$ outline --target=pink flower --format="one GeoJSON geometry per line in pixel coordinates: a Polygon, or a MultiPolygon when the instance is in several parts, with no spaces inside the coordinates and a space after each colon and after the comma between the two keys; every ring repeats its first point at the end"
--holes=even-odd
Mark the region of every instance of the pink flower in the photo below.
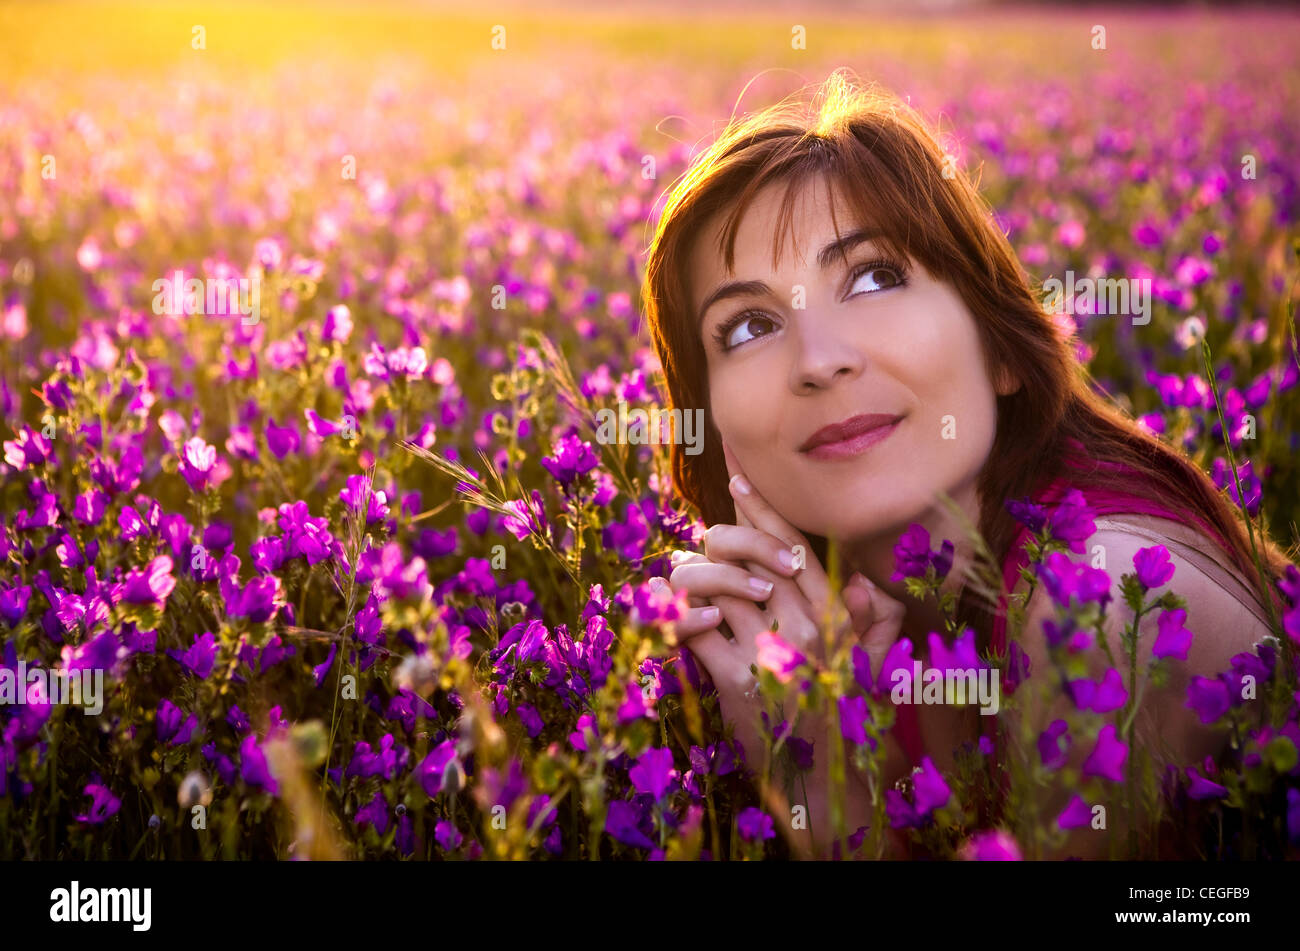
{"type": "Polygon", "coordinates": [[[783,683],[787,683],[792,679],[794,671],[800,666],[807,663],[806,657],[786,642],[777,634],[771,631],[765,631],[758,634],[756,641],[758,652],[757,665],[770,671],[783,683]]]}

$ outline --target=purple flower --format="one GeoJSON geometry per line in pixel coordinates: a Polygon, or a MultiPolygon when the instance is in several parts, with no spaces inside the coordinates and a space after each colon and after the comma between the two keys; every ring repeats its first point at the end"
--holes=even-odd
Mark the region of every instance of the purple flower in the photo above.
{"type": "Polygon", "coordinates": [[[30,599],[32,589],[30,585],[23,585],[8,589],[0,590],[0,615],[10,628],[15,628],[26,612],[30,599]]]}
{"type": "Polygon", "coordinates": [[[758,808],[748,807],[740,812],[737,818],[737,827],[740,835],[746,842],[762,841],[768,839],[775,838],[775,829],[772,817],[758,808]]]}
{"type": "Polygon", "coordinates": [[[936,577],[940,580],[944,579],[951,567],[954,550],[953,542],[945,540],[937,553],[930,550],[930,535],[927,529],[918,523],[912,523],[900,537],[894,548],[895,569],[890,581],[899,582],[909,578],[925,578],[931,565],[935,568],[936,577]]]}
{"type": "Polygon", "coordinates": [[[367,804],[357,811],[354,822],[360,827],[368,825],[374,828],[375,832],[382,837],[387,830],[389,818],[387,804],[381,791],[376,791],[375,795],[367,804]]]}
{"type": "Polygon", "coordinates": [[[523,500],[511,500],[504,503],[504,507],[514,514],[502,517],[502,526],[518,540],[525,540],[533,534],[549,537],[549,525],[542,497],[538,490],[531,490],[531,502],[523,500]]]}
{"type": "Polygon", "coordinates": [[[450,737],[431,750],[417,768],[421,786],[429,797],[433,798],[443,791],[444,775],[448,767],[456,757],[455,743],[450,737]]]}
{"type": "Polygon", "coordinates": [[[92,801],[85,814],[73,816],[76,821],[89,824],[101,824],[116,814],[121,806],[121,800],[112,793],[107,786],[102,785],[97,779],[84,787],[84,792],[92,797],[92,801]]]}
{"type": "Polygon", "coordinates": [[[1106,713],[1121,708],[1129,697],[1118,670],[1109,667],[1100,683],[1085,678],[1069,681],[1066,687],[1079,710],[1091,710],[1097,713],[1106,713]]]}
{"type": "Polygon", "coordinates": [[[577,750],[584,752],[590,752],[584,731],[590,730],[593,734],[597,734],[596,721],[594,716],[590,714],[583,714],[577,721],[576,730],[567,737],[571,745],[577,750]]]}
{"type": "Polygon", "coordinates": [[[1060,829],[1066,830],[1089,825],[1091,818],[1091,809],[1080,795],[1075,794],[1067,806],[1057,818],[1057,824],[1060,829]]]}
{"type": "Polygon", "coordinates": [[[1053,601],[1062,608],[1069,608],[1072,598],[1082,602],[1095,601],[1104,606],[1110,599],[1111,580],[1106,571],[1075,562],[1061,552],[1051,552],[1037,568],[1037,572],[1053,601]]]}
{"type": "Polygon", "coordinates": [[[1220,679],[1210,679],[1194,675],[1188,685],[1186,706],[1197,712],[1202,724],[1208,725],[1220,719],[1231,708],[1231,698],[1228,691],[1228,686],[1220,679]]]}
{"type": "Polygon", "coordinates": [[[158,706],[156,716],[156,730],[159,741],[174,745],[183,745],[189,743],[198,725],[197,720],[193,715],[186,717],[183,712],[164,697],[158,706]]]}
{"type": "Polygon", "coordinates": [[[1066,543],[1071,551],[1081,554],[1085,551],[1084,542],[1096,532],[1093,514],[1089,508],[1083,495],[1078,489],[1070,489],[1061,502],[1054,508],[1049,517],[1048,524],[1049,533],[1051,537],[1066,543]]]}
{"type": "Polygon", "coordinates": [[[1287,825],[1289,841],[1293,845],[1300,845],[1300,789],[1292,788],[1287,790],[1287,825]]]}
{"type": "Polygon", "coordinates": [[[1038,739],[1038,750],[1044,767],[1049,770],[1057,770],[1066,763],[1071,742],[1067,722],[1062,719],[1056,719],[1040,735],[1038,739]],[[1064,745],[1060,744],[1063,737],[1064,745]]]}
{"type": "Polygon", "coordinates": [[[951,791],[939,771],[930,758],[927,756],[923,758],[920,772],[914,773],[913,780],[915,805],[918,813],[925,815],[946,805],[951,797],[951,791]]]}
{"type": "Polygon", "coordinates": [[[605,825],[605,831],[622,844],[646,849],[655,848],[655,843],[640,830],[641,811],[633,804],[622,800],[614,800],[609,804],[605,825]]]}
{"type": "Polygon", "coordinates": [[[1138,580],[1145,591],[1165,585],[1172,579],[1175,569],[1167,549],[1161,545],[1140,549],[1135,555],[1133,561],[1138,580]]]}
{"type": "Polygon", "coordinates": [[[1223,786],[1204,777],[1193,766],[1187,768],[1186,772],[1190,782],[1188,794],[1191,798],[1198,800],[1222,798],[1228,796],[1228,790],[1223,786]]]}
{"type": "Polygon", "coordinates": [[[542,465],[555,479],[560,485],[567,488],[578,478],[600,465],[599,460],[589,442],[581,441],[575,433],[569,432],[555,443],[552,450],[553,456],[543,456],[540,461],[542,465]]]}
{"type": "Polygon", "coordinates": [[[882,661],[876,684],[878,692],[891,691],[895,689],[910,691],[914,670],[911,641],[905,637],[900,637],[889,649],[882,661]]]}
{"type": "Polygon", "coordinates": [[[184,651],[176,650],[167,650],[168,655],[179,662],[192,673],[202,679],[206,679],[211,673],[219,650],[214,633],[208,632],[201,635],[196,635],[193,645],[184,651]]]}
{"type": "Polygon", "coordinates": [[[1158,634],[1152,646],[1152,655],[1157,658],[1171,657],[1186,662],[1189,648],[1192,642],[1193,634],[1183,626],[1187,613],[1184,608],[1174,610],[1162,610],[1158,620],[1158,634]]]}
{"type": "Polygon", "coordinates": [[[443,851],[453,851],[461,846],[463,840],[463,836],[454,824],[446,820],[440,820],[435,827],[435,840],[443,851]]]}
{"type": "Polygon", "coordinates": [[[1020,861],[1022,856],[1016,841],[1008,832],[999,829],[976,833],[961,850],[961,858],[970,861],[1020,861]]]}
{"type": "Polygon", "coordinates": [[[805,656],[790,645],[777,634],[771,631],[763,631],[756,636],[757,656],[757,666],[772,672],[780,682],[787,683],[792,679],[797,668],[807,663],[805,656]]]}
{"type": "Polygon", "coordinates": [[[847,741],[860,745],[870,745],[873,752],[878,744],[866,733],[865,725],[871,718],[866,698],[861,696],[841,697],[838,702],[841,734],[847,741]]]}
{"type": "Polygon", "coordinates": [[[1117,728],[1112,724],[1108,724],[1100,730],[1095,747],[1083,765],[1083,775],[1094,776],[1122,783],[1124,776],[1123,770],[1129,747],[1117,738],[1117,728]]]}
{"type": "Polygon", "coordinates": [[[626,700],[620,707],[617,715],[619,724],[624,725],[640,718],[656,719],[657,715],[653,706],[646,703],[642,689],[632,680],[626,686],[626,700]]]}
{"type": "Polygon", "coordinates": [[[121,587],[121,600],[130,604],[158,604],[165,607],[168,598],[175,586],[176,580],[171,574],[173,563],[169,556],[161,555],[154,559],[143,569],[132,569],[127,575],[121,587]]]}
{"type": "Polygon", "coordinates": [[[666,748],[649,748],[639,758],[629,772],[629,777],[638,792],[651,795],[654,800],[660,800],[679,775],[677,770],[673,768],[673,755],[671,750],[666,748]]]}
{"type": "Polygon", "coordinates": [[[1008,500],[1005,507],[1015,520],[1021,523],[1033,534],[1038,534],[1047,523],[1049,515],[1043,506],[1032,502],[1027,499],[1021,500],[1008,500]]]}
{"type": "Polygon", "coordinates": [[[255,734],[249,733],[241,744],[240,753],[240,776],[246,784],[262,788],[274,796],[278,790],[278,784],[271,774],[269,766],[255,734]]]}
{"type": "Polygon", "coordinates": [[[282,428],[276,424],[273,418],[268,418],[266,429],[266,437],[269,449],[277,459],[283,459],[291,453],[295,453],[299,450],[301,443],[301,438],[297,427],[291,424],[282,428]]]}
{"type": "Polygon", "coordinates": [[[186,442],[180,454],[180,473],[193,491],[203,491],[210,485],[216,463],[216,449],[196,435],[186,442]]]}

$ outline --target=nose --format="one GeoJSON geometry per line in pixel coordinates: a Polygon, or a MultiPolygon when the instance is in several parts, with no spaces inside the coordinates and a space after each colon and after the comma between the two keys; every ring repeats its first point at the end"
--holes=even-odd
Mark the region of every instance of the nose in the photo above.
{"type": "Polygon", "coordinates": [[[803,321],[804,326],[796,331],[799,348],[792,370],[791,387],[794,392],[802,394],[828,387],[838,378],[852,379],[861,373],[865,363],[865,355],[853,341],[841,335],[826,322],[803,321]]]}

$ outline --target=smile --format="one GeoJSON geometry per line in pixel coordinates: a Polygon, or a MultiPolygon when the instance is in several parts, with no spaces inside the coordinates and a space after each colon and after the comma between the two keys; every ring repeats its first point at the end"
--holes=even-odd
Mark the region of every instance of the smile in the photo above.
{"type": "Polygon", "coordinates": [[[900,419],[886,425],[879,426],[838,441],[823,443],[804,451],[804,454],[812,458],[822,460],[834,460],[854,457],[888,438],[895,431],[902,420],[900,419]]]}

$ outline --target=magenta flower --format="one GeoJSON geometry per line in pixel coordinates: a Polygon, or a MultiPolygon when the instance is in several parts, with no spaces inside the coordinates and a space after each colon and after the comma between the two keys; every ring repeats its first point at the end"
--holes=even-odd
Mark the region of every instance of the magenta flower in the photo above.
{"type": "Polygon", "coordinates": [[[1121,676],[1116,668],[1109,668],[1098,683],[1086,678],[1069,681],[1066,687],[1079,710],[1091,710],[1097,713],[1106,713],[1120,708],[1127,702],[1128,695],[1121,676]]]}
{"type": "Polygon", "coordinates": [[[1070,550],[1081,555],[1085,550],[1084,542],[1096,532],[1093,513],[1088,507],[1085,497],[1078,489],[1070,489],[1065,495],[1062,501],[1054,507],[1048,519],[1049,536],[1067,544],[1070,550]]]}
{"type": "Polygon", "coordinates": [[[746,842],[752,842],[775,838],[775,829],[772,817],[758,808],[748,807],[740,812],[737,817],[737,828],[740,835],[746,842]]]}
{"type": "Polygon", "coordinates": [[[1044,767],[1049,770],[1057,770],[1067,762],[1071,741],[1067,722],[1062,719],[1056,719],[1040,735],[1038,739],[1038,750],[1044,767]]]}
{"type": "Polygon", "coordinates": [[[1232,704],[1227,685],[1220,679],[1211,679],[1198,676],[1193,676],[1188,685],[1186,706],[1195,711],[1203,724],[1207,725],[1216,722],[1228,711],[1232,704]]]}
{"type": "Polygon", "coordinates": [[[433,798],[443,791],[444,775],[448,767],[456,757],[455,742],[448,738],[431,750],[416,769],[422,787],[429,797],[433,798]]]}
{"type": "Polygon", "coordinates": [[[1111,580],[1106,571],[1075,562],[1061,552],[1051,552],[1042,563],[1037,566],[1037,572],[1053,601],[1062,608],[1068,608],[1072,600],[1083,602],[1095,601],[1104,606],[1110,599],[1111,580]]]}
{"type": "Polygon", "coordinates": [[[1165,585],[1172,579],[1175,569],[1167,549],[1161,545],[1140,549],[1135,555],[1133,561],[1138,580],[1145,591],[1165,585]]]}
{"type": "Polygon", "coordinates": [[[1185,662],[1194,635],[1183,626],[1188,612],[1182,608],[1174,610],[1163,610],[1158,619],[1158,634],[1152,646],[1152,655],[1157,658],[1171,657],[1185,662]]]}
{"type": "Polygon", "coordinates": [[[1198,800],[1225,798],[1229,792],[1227,788],[1204,777],[1193,766],[1186,769],[1186,773],[1190,782],[1188,794],[1191,798],[1198,800]]]}
{"type": "Polygon", "coordinates": [[[1107,724],[1100,730],[1095,747],[1083,766],[1083,775],[1098,777],[1116,782],[1122,782],[1124,777],[1124,766],[1128,753],[1128,746],[1118,739],[1116,727],[1112,724],[1107,724]]]}
{"type": "Polygon", "coordinates": [[[918,523],[912,523],[900,537],[894,548],[895,568],[890,581],[900,582],[908,578],[925,578],[930,567],[934,567],[936,576],[940,580],[944,579],[951,567],[954,551],[953,543],[947,540],[943,542],[938,552],[932,551],[929,531],[918,523]]]}
{"type": "Polygon", "coordinates": [[[121,806],[121,800],[112,793],[107,786],[103,785],[97,779],[84,787],[84,792],[92,797],[92,802],[85,813],[73,817],[78,822],[97,825],[101,824],[118,813],[121,806]]]}
{"type": "Polygon", "coordinates": [[[173,562],[169,556],[161,555],[154,559],[143,569],[132,569],[127,575],[121,587],[121,601],[131,604],[156,604],[165,606],[169,596],[176,584],[176,580],[171,573],[173,562]]]}
{"type": "Polygon", "coordinates": [[[640,718],[656,719],[657,715],[653,705],[647,703],[641,687],[634,681],[630,681],[626,686],[626,700],[620,707],[617,715],[619,724],[624,725],[640,718]]]}
{"type": "Polygon", "coordinates": [[[806,657],[790,645],[777,634],[771,631],[763,631],[756,636],[757,654],[757,665],[772,672],[781,683],[787,683],[792,679],[797,668],[807,663],[806,657]]]}
{"type": "Polygon", "coordinates": [[[865,697],[860,696],[841,697],[838,702],[841,735],[848,741],[860,745],[870,745],[873,752],[878,744],[866,733],[865,724],[871,720],[869,708],[865,697]]]}
{"type": "Polygon", "coordinates": [[[656,801],[660,800],[679,775],[679,771],[673,768],[673,754],[669,748],[649,748],[637,759],[636,763],[629,772],[629,777],[638,792],[648,794],[656,801]]]}
{"type": "Polygon", "coordinates": [[[219,650],[214,633],[208,632],[196,636],[193,645],[184,651],[172,649],[166,652],[192,673],[202,679],[206,679],[211,673],[219,650]]]}
{"type": "Polygon", "coordinates": [[[240,776],[246,784],[261,788],[272,795],[278,793],[278,783],[272,775],[268,763],[255,734],[249,733],[242,742],[240,750],[240,776]]]}
{"type": "Polygon", "coordinates": [[[978,833],[970,839],[961,851],[961,858],[970,861],[1022,861],[1021,852],[1014,837],[1004,830],[997,829],[978,833]]]}
{"type": "Polygon", "coordinates": [[[569,432],[553,445],[553,456],[542,456],[541,463],[561,486],[567,487],[580,477],[598,466],[599,460],[589,442],[583,441],[574,432],[569,432]]]}
{"type": "Polygon", "coordinates": [[[1060,829],[1065,830],[1087,826],[1091,820],[1091,810],[1088,805],[1080,795],[1075,794],[1067,806],[1057,818],[1057,825],[1060,829]]]}
{"type": "Polygon", "coordinates": [[[656,844],[642,831],[643,814],[634,804],[623,800],[614,800],[609,804],[605,824],[605,831],[622,844],[640,848],[652,849],[656,844]]]}
{"type": "Polygon", "coordinates": [[[269,449],[277,459],[283,459],[288,455],[299,450],[301,443],[299,431],[296,426],[291,424],[283,427],[277,425],[273,418],[268,418],[265,433],[269,449]]]}
{"type": "Polygon", "coordinates": [[[461,846],[464,838],[454,824],[446,820],[440,820],[435,827],[435,840],[443,851],[453,851],[461,846]]]}
{"type": "Polygon", "coordinates": [[[180,455],[180,473],[193,491],[203,491],[211,484],[216,463],[216,449],[196,435],[185,443],[180,455]]]}

